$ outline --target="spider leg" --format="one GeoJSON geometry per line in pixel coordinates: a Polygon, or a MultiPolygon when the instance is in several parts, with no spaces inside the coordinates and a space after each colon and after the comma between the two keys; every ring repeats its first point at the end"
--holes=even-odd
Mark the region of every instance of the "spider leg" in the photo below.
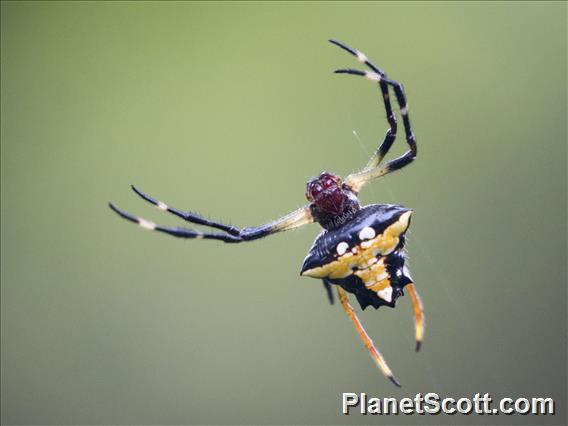
{"type": "MultiPolygon", "coordinates": [[[[396,137],[397,129],[397,121],[392,109],[390,98],[388,85],[385,81],[381,80],[379,84],[381,90],[386,113],[386,117],[390,127],[387,131],[383,141],[379,147],[375,152],[364,169],[365,170],[377,167],[391,147],[396,137]]],[[[364,53],[350,47],[344,43],[331,39],[330,42],[356,57],[358,61],[369,67],[373,72],[377,74],[383,79],[387,77],[385,71],[370,61],[364,53]]]]}
{"type": "Polygon", "coordinates": [[[373,342],[366,332],[350,304],[347,293],[339,285],[337,288],[339,299],[345,312],[353,322],[358,333],[362,341],[369,351],[371,356],[385,377],[398,387],[402,387],[395,377],[382,356],[375,346],[373,342]]]}
{"type": "Polygon", "coordinates": [[[345,181],[355,192],[359,192],[362,187],[371,180],[389,173],[404,167],[410,163],[415,159],[417,152],[416,139],[414,134],[413,134],[408,113],[408,107],[403,87],[401,83],[388,79],[383,70],[372,63],[368,59],[363,53],[351,48],[340,42],[329,40],[334,44],[349,52],[361,62],[369,67],[372,71],[363,71],[352,69],[344,69],[336,70],[335,73],[342,74],[348,74],[362,76],[370,80],[378,83],[382,92],[390,128],[387,132],[383,141],[376,152],[362,171],[348,176],[345,181]],[[405,154],[388,162],[384,167],[379,167],[380,163],[391,147],[394,142],[396,135],[396,121],[393,114],[388,94],[388,86],[392,86],[399,106],[405,130],[406,139],[409,149],[405,154]]]}
{"type": "Polygon", "coordinates": [[[219,229],[224,231],[232,235],[239,235],[240,230],[236,227],[207,219],[193,212],[179,210],[149,196],[141,191],[133,185],[131,185],[132,190],[143,199],[157,207],[158,209],[169,212],[177,216],[186,221],[219,229]]]}
{"type": "Polygon", "coordinates": [[[137,224],[144,229],[157,231],[181,238],[194,239],[211,239],[220,240],[229,243],[237,243],[242,241],[242,238],[225,233],[205,233],[181,227],[164,227],[142,218],[134,216],[120,209],[111,203],[109,203],[109,207],[116,213],[123,218],[129,221],[137,224]]]}
{"type": "Polygon", "coordinates": [[[219,240],[228,243],[238,243],[252,240],[264,237],[274,233],[280,232],[300,227],[313,222],[313,218],[309,206],[305,206],[281,218],[274,221],[258,227],[237,228],[237,235],[226,233],[219,233],[203,232],[181,227],[164,227],[142,218],[130,214],[109,203],[110,208],[121,217],[140,226],[145,229],[157,231],[181,238],[194,239],[206,239],[219,240]]]}
{"type": "MultiPolygon", "coordinates": [[[[390,161],[382,167],[377,166],[369,169],[368,166],[360,172],[349,175],[346,179],[346,183],[352,187],[355,192],[359,192],[362,187],[371,180],[385,175],[389,173],[400,169],[411,163],[415,158],[417,154],[417,150],[416,139],[411,127],[408,115],[408,107],[402,84],[395,81],[383,78],[378,74],[374,72],[354,70],[352,69],[335,70],[335,73],[357,75],[362,76],[373,81],[383,81],[392,86],[394,90],[403,120],[407,143],[410,149],[401,156],[390,161]]],[[[387,137],[382,145],[387,144],[389,149],[392,142],[389,143],[387,137]]],[[[377,159],[382,159],[378,154],[377,159]]],[[[372,158],[370,163],[374,163],[372,158]]],[[[386,150],[383,155],[386,154],[386,150]]]]}
{"type": "Polygon", "coordinates": [[[424,332],[424,321],[425,321],[422,302],[415,288],[413,283],[406,284],[412,303],[415,320],[415,329],[416,351],[418,352],[420,349],[422,344],[424,332]]]}
{"type": "Polygon", "coordinates": [[[279,232],[295,229],[314,222],[314,218],[311,212],[310,205],[306,205],[280,218],[266,224],[256,227],[247,227],[240,229],[239,236],[245,241],[253,240],[260,238],[279,232]]]}
{"type": "Polygon", "coordinates": [[[334,296],[332,288],[332,286],[326,279],[322,280],[323,284],[325,290],[330,304],[333,305],[334,303],[334,296]]]}

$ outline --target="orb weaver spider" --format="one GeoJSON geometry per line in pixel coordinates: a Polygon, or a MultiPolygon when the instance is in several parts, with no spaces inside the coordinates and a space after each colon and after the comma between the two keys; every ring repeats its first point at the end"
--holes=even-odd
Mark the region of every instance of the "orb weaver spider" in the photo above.
{"type": "Polygon", "coordinates": [[[378,84],[381,91],[389,127],[382,142],[367,164],[361,171],[349,175],[343,180],[336,174],[324,172],[308,181],[306,191],[307,205],[279,219],[257,227],[240,228],[205,218],[193,212],[179,210],[153,198],[132,186],[135,193],[161,210],[171,213],[188,222],[217,229],[222,232],[203,232],[181,227],[165,227],[127,213],[110,203],[110,208],[120,216],[146,229],[161,232],[178,238],[219,240],[228,243],[240,243],[254,240],[316,222],[325,228],[316,238],[301,268],[301,275],[321,279],[331,304],[335,303],[332,288],[336,288],[340,302],[346,314],[352,321],[360,337],[375,362],[385,376],[400,388],[399,383],[364,328],[349,302],[348,293],[353,293],[363,310],[369,305],[377,309],[382,306],[395,307],[396,300],[403,295],[406,287],[411,299],[415,321],[416,352],[420,349],[424,331],[424,317],[422,304],[405,263],[405,234],[409,226],[412,210],[399,205],[377,204],[361,206],[357,197],[360,190],[370,181],[407,166],[414,160],[417,154],[416,140],[410,124],[407,102],[402,84],[388,78],[385,72],[370,61],[363,53],[335,40],[328,41],[355,56],[359,62],[367,66],[370,70],[340,69],[334,73],[361,76],[378,84]],[[392,86],[398,104],[409,150],[399,157],[380,165],[395,141],[397,130],[397,121],[392,109],[389,91],[392,86]]]}

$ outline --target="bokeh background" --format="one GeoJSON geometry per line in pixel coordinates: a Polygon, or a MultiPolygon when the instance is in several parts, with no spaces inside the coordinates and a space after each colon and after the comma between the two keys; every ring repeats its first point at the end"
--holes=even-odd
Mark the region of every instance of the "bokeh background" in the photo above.
{"type": "MultiPolygon", "coordinates": [[[[2,424],[566,424],[566,95],[566,3],[153,3],[1,2],[1,178],[2,424]],[[404,387],[398,390],[380,375],[339,306],[329,306],[320,281],[298,277],[303,258],[319,228],[315,226],[236,247],[208,241],[184,241],[142,230],[117,218],[106,206],[109,199],[129,211],[164,224],[179,224],[178,220],[147,205],[128,190],[131,182],[169,204],[241,226],[261,224],[304,204],[304,182],[324,169],[345,175],[363,165],[382,138],[386,125],[378,91],[369,81],[331,74],[334,68],[359,66],[353,58],[326,42],[332,36],[361,49],[406,86],[419,148],[419,160],[407,169],[379,180],[361,193],[364,203],[401,203],[415,210],[408,248],[412,271],[425,305],[428,325],[422,353],[414,353],[412,313],[408,298],[401,299],[396,309],[365,310],[362,320],[404,387]],[[457,398],[487,392],[494,397],[553,397],[557,403],[557,416],[341,416],[341,392],[367,392],[370,396],[402,397],[429,392],[457,398]]],[[[400,137],[394,154],[406,148],[400,137]]]]}

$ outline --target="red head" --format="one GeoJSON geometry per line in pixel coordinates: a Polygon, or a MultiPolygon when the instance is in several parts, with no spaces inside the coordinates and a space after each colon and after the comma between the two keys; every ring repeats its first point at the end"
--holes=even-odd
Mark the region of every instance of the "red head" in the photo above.
{"type": "Polygon", "coordinates": [[[319,177],[311,179],[307,184],[306,195],[307,199],[321,209],[328,213],[336,215],[342,213],[345,207],[348,196],[344,191],[342,187],[341,178],[334,174],[327,172],[322,172],[319,177]]]}

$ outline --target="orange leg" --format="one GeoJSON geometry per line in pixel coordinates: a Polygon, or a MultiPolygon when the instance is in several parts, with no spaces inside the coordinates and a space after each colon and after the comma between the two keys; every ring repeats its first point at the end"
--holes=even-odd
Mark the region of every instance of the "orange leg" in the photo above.
{"type": "Polygon", "coordinates": [[[424,332],[424,319],[423,307],[422,302],[412,282],[406,286],[408,290],[412,303],[415,320],[415,329],[416,351],[419,351],[422,343],[424,332]]]}
{"type": "Polygon", "coordinates": [[[384,375],[397,386],[401,387],[400,383],[396,379],[380,353],[375,347],[373,342],[366,332],[351,305],[350,305],[347,293],[339,286],[337,286],[339,299],[346,314],[352,321],[362,341],[369,351],[371,356],[384,375]]]}

